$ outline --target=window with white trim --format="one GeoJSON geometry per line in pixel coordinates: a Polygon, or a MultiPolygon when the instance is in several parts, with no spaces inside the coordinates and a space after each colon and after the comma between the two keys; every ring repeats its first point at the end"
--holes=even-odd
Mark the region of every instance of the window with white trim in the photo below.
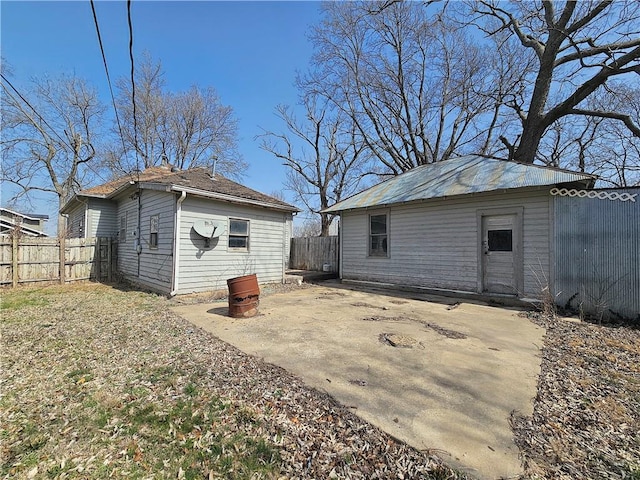
{"type": "Polygon", "coordinates": [[[119,242],[124,243],[126,242],[127,230],[127,219],[128,215],[126,214],[129,212],[125,212],[125,214],[121,215],[120,220],[119,242]]]}
{"type": "Polygon", "coordinates": [[[388,257],[388,217],[386,213],[374,214],[369,215],[369,245],[368,252],[369,256],[384,257],[388,257]]]}
{"type": "Polygon", "coordinates": [[[229,224],[228,247],[235,250],[248,250],[249,246],[249,220],[229,218],[229,224]]]}
{"type": "Polygon", "coordinates": [[[150,225],[149,244],[150,249],[158,249],[158,235],[159,219],[159,215],[157,214],[150,217],[150,225]]]}
{"type": "Polygon", "coordinates": [[[83,211],[83,214],[79,217],[78,228],[78,234],[79,238],[85,238],[85,214],[83,211]]]}

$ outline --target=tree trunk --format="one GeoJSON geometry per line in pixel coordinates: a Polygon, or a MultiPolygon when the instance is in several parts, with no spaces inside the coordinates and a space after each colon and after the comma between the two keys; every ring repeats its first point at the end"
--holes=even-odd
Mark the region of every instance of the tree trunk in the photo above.
{"type": "Polygon", "coordinates": [[[329,236],[329,231],[332,219],[330,214],[321,213],[321,231],[320,235],[321,237],[325,237],[329,236]]]}
{"type": "Polygon", "coordinates": [[[542,121],[539,120],[535,122],[531,121],[527,121],[524,127],[522,136],[512,158],[508,159],[518,162],[528,164],[534,163],[541,139],[545,131],[546,127],[542,121]]]}

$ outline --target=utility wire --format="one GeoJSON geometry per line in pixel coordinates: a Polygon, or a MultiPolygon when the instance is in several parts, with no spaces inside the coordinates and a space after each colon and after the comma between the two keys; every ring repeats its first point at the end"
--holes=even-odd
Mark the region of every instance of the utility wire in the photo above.
{"type": "MultiPolygon", "coordinates": [[[[34,107],[30,103],[17,89],[1,72],[0,76],[2,79],[36,115],[40,121],[44,123],[50,130],[60,141],[64,147],[69,149],[73,154],[74,150],[72,146],[67,143],[58,133],[34,107]]],[[[85,166],[91,170],[102,179],[106,181],[104,177],[89,164],[85,162],[85,166]]],[[[7,92],[9,95],[11,94],[7,92]]]]}
{"type": "Polygon", "coordinates": [[[123,155],[126,151],[126,148],[124,138],[116,104],[106,58],[101,37],[98,21],[94,3],[94,0],[90,0],[93,16],[95,27],[104,65],[106,75],[116,119],[118,129],[122,143],[123,149],[123,155]]]}
{"type": "Polygon", "coordinates": [[[11,88],[30,109],[34,112],[41,122],[45,124],[57,138],[61,141],[64,146],[69,148],[73,153],[73,149],[42,116],[28,101],[16,88],[4,75],[5,74],[0,73],[0,76],[4,82],[10,86],[11,88]]]}
{"type": "Polygon", "coordinates": [[[131,14],[131,0],[127,0],[128,23],[129,31],[129,52],[131,67],[131,83],[132,91],[133,113],[134,139],[135,145],[134,149],[136,157],[136,161],[137,171],[140,172],[139,164],[138,151],[137,122],[137,118],[135,94],[134,60],[133,51],[133,32],[131,14]]]}

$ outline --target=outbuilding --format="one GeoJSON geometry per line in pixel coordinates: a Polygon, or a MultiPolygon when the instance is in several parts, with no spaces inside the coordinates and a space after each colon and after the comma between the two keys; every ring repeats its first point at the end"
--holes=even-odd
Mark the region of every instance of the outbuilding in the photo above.
{"type": "Polygon", "coordinates": [[[336,204],[324,211],[341,214],[340,251],[340,277],[345,281],[374,282],[380,284],[523,298],[539,298],[545,289],[549,291],[554,273],[553,236],[554,224],[551,188],[586,189],[594,187],[595,177],[587,174],[475,156],[466,156],[415,168],[336,204]]]}
{"type": "Polygon", "coordinates": [[[118,270],[124,278],[158,292],[172,295],[226,289],[226,279],[256,273],[259,283],[283,282],[289,253],[293,214],[298,211],[294,206],[236,183],[218,174],[212,175],[208,169],[200,168],[178,171],[167,165],[147,169],[80,192],[68,200],[60,212],[67,215],[69,236],[82,238],[95,237],[112,237],[118,239],[118,270]]]}

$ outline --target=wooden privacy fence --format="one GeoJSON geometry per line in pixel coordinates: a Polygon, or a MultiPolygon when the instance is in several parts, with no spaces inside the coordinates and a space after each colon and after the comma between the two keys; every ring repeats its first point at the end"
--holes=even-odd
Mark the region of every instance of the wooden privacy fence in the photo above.
{"type": "Polygon", "coordinates": [[[117,242],[109,238],[102,237],[85,239],[43,238],[14,235],[2,235],[0,239],[0,284],[16,286],[20,284],[35,282],[58,282],[63,283],[83,280],[110,281],[114,279],[116,266],[117,242]]]}
{"type": "Polygon", "coordinates": [[[338,236],[330,236],[326,237],[300,237],[291,239],[290,260],[290,268],[295,269],[321,271],[325,270],[324,266],[328,264],[328,271],[333,272],[338,272],[339,264],[339,243],[338,236]]]}

